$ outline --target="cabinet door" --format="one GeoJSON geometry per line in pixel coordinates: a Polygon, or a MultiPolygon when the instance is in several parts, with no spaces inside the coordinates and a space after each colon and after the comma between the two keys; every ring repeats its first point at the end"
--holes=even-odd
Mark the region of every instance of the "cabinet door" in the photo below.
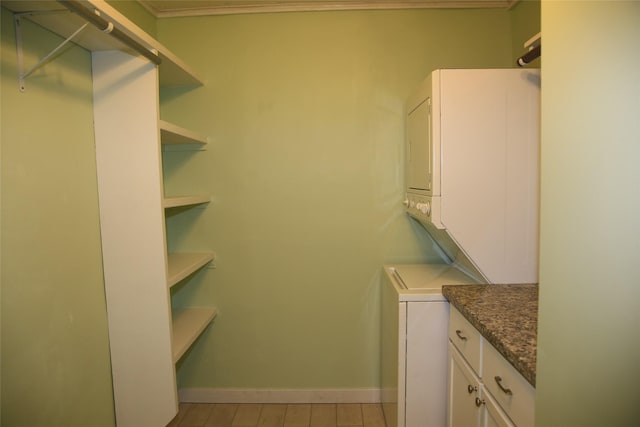
{"type": "Polygon", "coordinates": [[[484,390],[482,401],[483,401],[482,420],[482,427],[515,427],[515,426],[501,409],[489,393],[484,390]]]}
{"type": "Polygon", "coordinates": [[[448,410],[448,427],[480,427],[481,407],[477,406],[476,401],[480,396],[480,381],[453,345],[449,344],[449,365],[448,369],[449,377],[449,391],[447,408],[448,410]]]}

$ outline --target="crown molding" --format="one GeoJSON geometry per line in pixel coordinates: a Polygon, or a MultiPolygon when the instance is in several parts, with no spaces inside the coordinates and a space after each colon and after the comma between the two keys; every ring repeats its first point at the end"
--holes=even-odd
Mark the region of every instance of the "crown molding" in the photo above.
{"type": "Polygon", "coordinates": [[[354,0],[332,1],[314,0],[310,1],[292,0],[263,2],[253,1],[232,2],[228,1],[199,1],[200,5],[195,6],[193,2],[181,2],[184,6],[178,6],[178,2],[157,1],[149,0],[138,0],[140,4],[157,18],[218,15],[268,13],[355,10],[373,10],[451,8],[457,9],[464,8],[497,8],[510,9],[521,0],[424,0],[402,1],[393,0],[381,1],[354,0]]]}

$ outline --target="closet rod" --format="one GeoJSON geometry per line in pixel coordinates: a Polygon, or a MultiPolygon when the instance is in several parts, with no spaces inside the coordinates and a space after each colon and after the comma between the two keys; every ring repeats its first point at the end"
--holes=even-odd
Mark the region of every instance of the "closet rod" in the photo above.
{"type": "Polygon", "coordinates": [[[93,11],[90,9],[84,6],[78,1],[73,1],[59,0],[57,1],[71,11],[74,12],[91,23],[104,33],[111,35],[130,47],[158,66],[161,62],[161,58],[153,52],[117,28],[110,22],[101,17],[98,10],[93,11]]]}
{"type": "Polygon", "coordinates": [[[541,56],[541,45],[538,45],[534,47],[528,52],[517,59],[517,65],[521,67],[522,67],[528,64],[537,58],[541,56]]]}

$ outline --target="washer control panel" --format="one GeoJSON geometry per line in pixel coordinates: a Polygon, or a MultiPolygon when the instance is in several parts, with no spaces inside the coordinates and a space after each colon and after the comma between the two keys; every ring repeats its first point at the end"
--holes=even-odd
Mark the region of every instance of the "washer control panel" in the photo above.
{"type": "Polygon", "coordinates": [[[403,203],[406,207],[409,214],[415,218],[422,221],[426,221],[433,224],[437,228],[442,229],[445,227],[441,224],[440,217],[440,197],[435,197],[411,193],[407,193],[406,198],[403,203]]]}

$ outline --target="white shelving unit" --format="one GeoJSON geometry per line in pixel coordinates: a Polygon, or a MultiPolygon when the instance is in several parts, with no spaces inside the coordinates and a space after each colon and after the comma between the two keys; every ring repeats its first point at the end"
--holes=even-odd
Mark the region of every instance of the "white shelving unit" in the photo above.
{"type": "MultiPolygon", "coordinates": [[[[119,427],[154,427],[167,425],[178,411],[175,365],[218,313],[214,307],[181,308],[172,311],[170,288],[204,267],[215,258],[213,252],[167,253],[165,215],[167,209],[190,207],[209,203],[210,195],[164,197],[162,169],[162,146],[193,144],[201,147],[207,145],[207,138],[159,118],[159,86],[202,85],[202,80],[182,61],[103,0],[82,0],[80,5],[94,10],[145,49],[158,53],[162,64],[157,66],[116,39],[89,25],[71,40],[92,52],[95,141],[103,260],[116,420],[119,427]]],[[[53,1],[3,1],[2,5],[66,39],[85,23],[84,19],[53,1]]]]}

